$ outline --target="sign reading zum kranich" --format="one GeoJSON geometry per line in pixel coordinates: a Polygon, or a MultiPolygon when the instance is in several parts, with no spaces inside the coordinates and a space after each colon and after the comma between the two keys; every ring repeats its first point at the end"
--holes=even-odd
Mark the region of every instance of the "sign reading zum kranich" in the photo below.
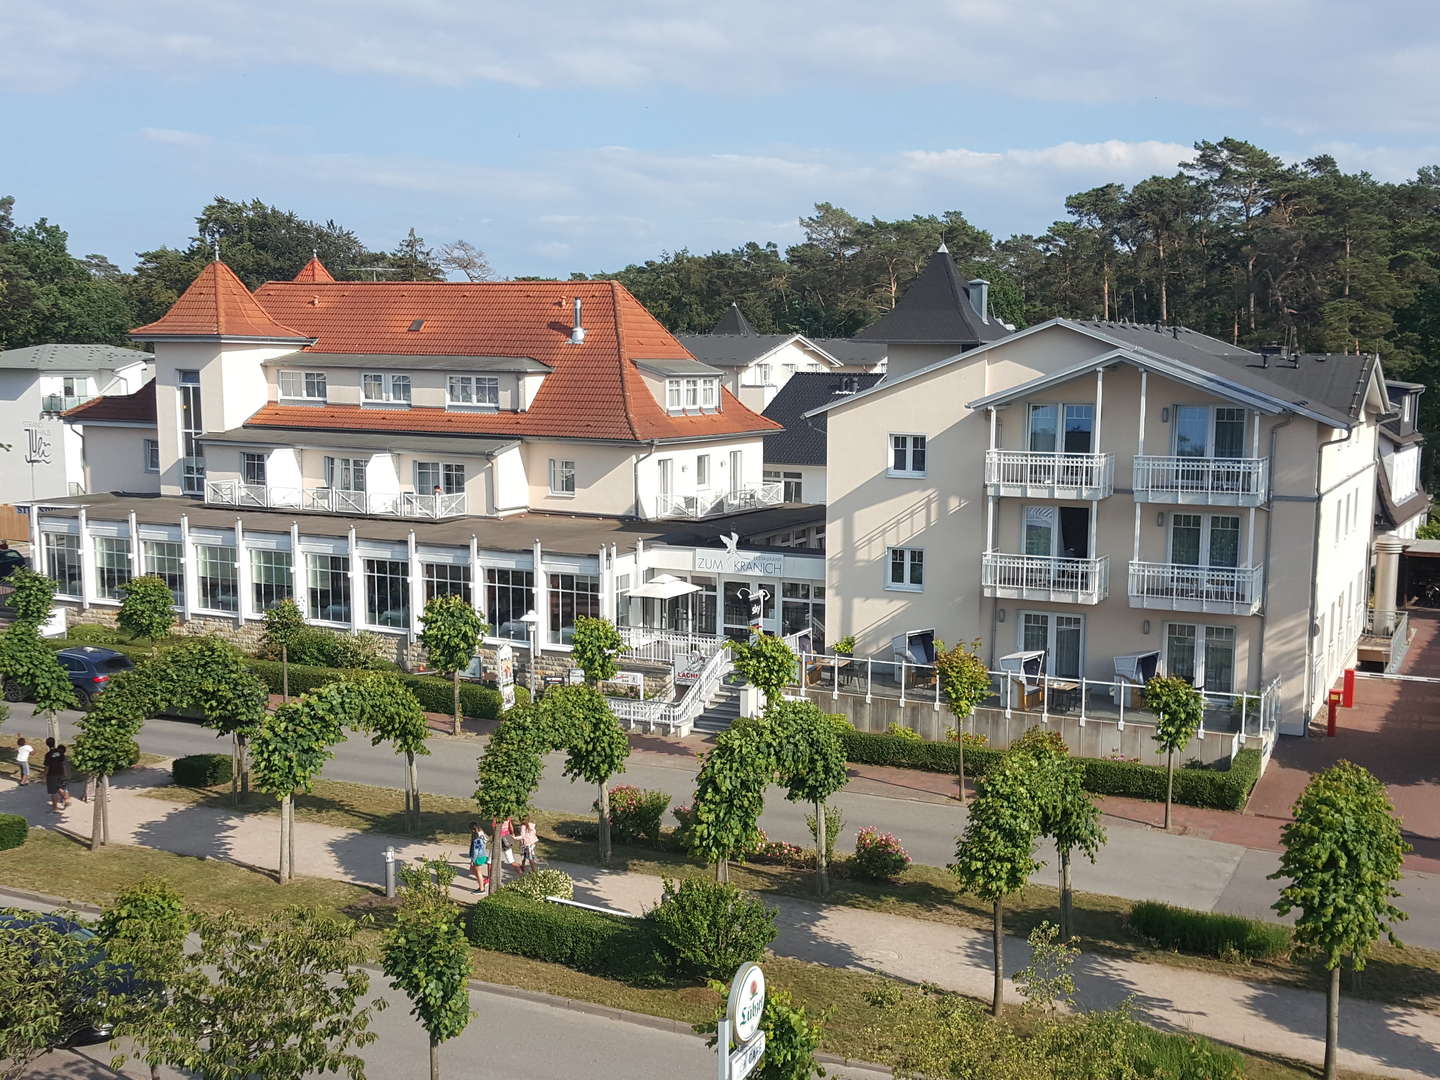
{"type": "Polygon", "coordinates": [[[765,1048],[765,1035],[761,1028],[765,1005],[766,987],[763,972],[757,964],[749,963],[739,968],[732,980],[725,1017],[720,1021],[718,1034],[719,1080],[743,1080],[762,1060],[765,1048]]]}
{"type": "Polygon", "coordinates": [[[736,532],[720,538],[726,547],[722,550],[694,548],[694,571],[699,572],[744,576],[781,576],[783,569],[783,555],[777,553],[747,552],[737,550],[739,537],[736,532]]]}

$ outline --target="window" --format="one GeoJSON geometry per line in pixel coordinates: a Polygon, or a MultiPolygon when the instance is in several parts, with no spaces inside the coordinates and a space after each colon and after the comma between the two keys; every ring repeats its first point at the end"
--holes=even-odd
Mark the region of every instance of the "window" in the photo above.
{"type": "MultiPolygon", "coordinates": [[[[825,619],[825,595],[823,586],[806,583],[784,582],[781,586],[781,635],[818,631],[822,636],[825,619]]],[[[812,648],[816,651],[822,651],[823,643],[812,634],[812,648]]]]}
{"type": "Polygon", "coordinates": [[[232,546],[197,545],[195,549],[196,557],[198,600],[199,607],[203,609],[230,612],[238,611],[238,592],[236,558],[236,549],[232,546]]]}
{"type": "Polygon", "coordinates": [[[255,452],[241,452],[242,481],[248,485],[265,486],[267,473],[267,454],[255,452]]]}
{"type": "Polygon", "coordinates": [[[62,380],[62,396],[69,398],[82,397],[87,395],[89,381],[87,377],[64,376],[62,380]]]}
{"type": "Polygon", "coordinates": [[[366,490],[366,474],[367,458],[341,458],[326,456],[324,460],[325,486],[343,491],[362,492],[366,490]]]}
{"type": "Polygon", "coordinates": [[[366,620],[370,625],[399,628],[408,628],[410,619],[409,590],[409,567],[405,560],[367,559],[363,561],[366,605],[365,610],[366,620]]]}
{"type": "Polygon", "coordinates": [[[146,473],[158,473],[160,469],[159,441],[155,439],[144,439],[143,444],[143,468],[146,473]]]}
{"type": "Polygon", "coordinates": [[[764,470],[763,479],[766,484],[782,484],[782,502],[802,502],[803,490],[803,475],[798,472],[784,472],[777,470],[764,470]]]}
{"type": "Polygon", "coordinates": [[[696,466],[696,481],[697,489],[703,489],[708,488],[710,481],[710,455],[702,454],[697,457],[696,466]]]}
{"type": "Polygon", "coordinates": [[[673,460],[668,458],[657,460],[658,495],[669,496],[673,491],[673,460]]]}
{"type": "Polygon", "coordinates": [[[459,494],[465,491],[465,470],[463,465],[437,462],[415,462],[415,491],[420,494],[433,494],[437,486],[443,494],[459,494]]]}
{"type": "Polygon", "coordinates": [[[181,543],[169,541],[147,541],[142,542],[143,565],[144,573],[161,577],[170,588],[176,605],[183,606],[184,600],[184,568],[183,549],[181,543]]]}
{"type": "Polygon", "coordinates": [[[1174,444],[1173,449],[1175,456],[1188,457],[1239,458],[1244,456],[1246,413],[1243,408],[1181,405],[1175,407],[1174,444]]]}
{"type": "Polygon", "coordinates": [[[56,582],[58,595],[80,596],[82,592],[82,575],[80,555],[79,537],[65,534],[48,533],[41,535],[45,558],[46,575],[56,582]]]}
{"type": "Polygon", "coordinates": [[[666,408],[670,411],[712,410],[717,408],[719,396],[718,379],[712,378],[687,377],[666,379],[666,408]]]}
{"type": "Polygon", "coordinates": [[[891,434],[890,438],[891,456],[889,476],[925,476],[926,470],[927,437],[922,435],[891,434]]]}
{"type": "Polygon", "coordinates": [[[365,403],[399,404],[408,406],[411,400],[411,380],[409,374],[365,373],[362,377],[362,398],[365,403]]]}
{"type": "Polygon", "coordinates": [[[923,549],[894,547],[887,549],[887,570],[886,587],[891,590],[914,591],[923,591],[923,549]]]}
{"type": "Polygon", "coordinates": [[[324,403],[327,399],[327,376],[322,372],[280,371],[278,382],[280,399],[324,403]]]}
{"type": "Polygon", "coordinates": [[[576,620],[580,617],[595,617],[599,615],[599,580],[597,576],[560,573],[549,573],[548,578],[548,588],[550,615],[549,624],[549,641],[553,644],[569,644],[572,639],[576,620]]]}
{"type": "Polygon", "coordinates": [[[729,454],[729,490],[732,495],[738,494],[743,490],[744,480],[744,458],[743,451],[733,449],[729,454]]]}
{"type": "Polygon", "coordinates": [[[702,379],[701,384],[701,409],[713,409],[718,407],[718,401],[719,379],[702,379]]]}
{"type": "Polygon", "coordinates": [[[1170,562],[1178,565],[1234,568],[1239,566],[1238,555],[1240,528],[1240,517],[1231,515],[1210,515],[1175,513],[1171,515],[1170,562]]]}
{"type": "Polygon", "coordinates": [[[1234,692],[1236,633],[1234,627],[1171,623],[1166,626],[1165,659],[1167,673],[1184,680],[1209,693],[1229,694],[1234,692]]]}
{"type": "Polygon", "coordinates": [[[669,379],[666,385],[666,391],[667,395],[666,406],[668,410],[675,411],[682,409],[683,392],[681,379],[669,379]]]}
{"type": "Polygon", "coordinates": [[[1029,430],[1028,437],[1028,449],[1033,452],[1091,453],[1093,449],[1094,408],[1092,404],[1067,403],[1063,405],[1049,404],[1031,404],[1028,411],[1029,430]]]}
{"type": "Polygon", "coordinates": [[[767,364],[759,364],[755,366],[756,383],[761,386],[769,386],[771,383],[771,365],[767,364]]]}
{"type": "Polygon", "coordinates": [[[499,378],[495,376],[467,375],[450,375],[447,382],[447,404],[461,406],[499,408],[499,378]]]}
{"type": "Polygon", "coordinates": [[[1077,679],[1081,677],[1083,665],[1083,639],[1084,617],[1045,612],[1022,612],[1018,647],[1025,651],[1042,651],[1046,652],[1045,673],[1054,677],[1077,679]]]}
{"type": "Polygon", "coordinates": [[[494,637],[528,642],[529,630],[521,618],[534,607],[534,576],[532,571],[490,568],[485,569],[484,609],[494,637]]]}
{"type": "Polygon", "coordinates": [[[120,587],[132,578],[132,570],[130,541],[125,538],[98,537],[95,541],[96,564],[96,584],[97,594],[100,598],[116,600],[121,599],[120,587]]]}
{"type": "Polygon", "coordinates": [[[552,494],[574,495],[576,491],[576,464],[574,460],[558,459],[549,459],[549,487],[552,494]]]}
{"type": "Polygon", "coordinates": [[[286,551],[252,550],[250,554],[251,560],[252,594],[254,611],[263,612],[275,606],[282,600],[293,597],[292,556],[286,551]]]}
{"type": "Polygon", "coordinates": [[[349,557],[345,555],[307,554],[308,602],[308,613],[310,618],[325,622],[349,623],[351,616],[351,597],[349,557]]]}
{"type": "Polygon", "coordinates": [[[426,603],[438,596],[456,595],[469,600],[471,576],[469,566],[438,563],[422,563],[422,575],[424,590],[424,599],[426,603]]]}
{"type": "Polygon", "coordinates": [[[199,441],[204,429],[202,416],[200,376],[198,370],[181,370],[176,373],[179,395],[182,460],[182,491],[187,494],[200,494],[204,491],[205,470],[203,445],[199,441]]]}

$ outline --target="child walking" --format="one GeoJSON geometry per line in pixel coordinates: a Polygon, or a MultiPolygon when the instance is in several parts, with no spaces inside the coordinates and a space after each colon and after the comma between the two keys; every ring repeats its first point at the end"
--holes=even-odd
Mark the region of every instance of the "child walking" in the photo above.
{"type": "Polygon", "coordinates": [[[519,837],[521,852],[519,872],[523,873],[528,869],[533,870],[538,868],[537,856],[538,836],[538,830],[532,819],[527,817],[524,821],[519,831],[519,837]]]}
{"type": "Polygon", "coordinates": [[[489,860],[488,845],[479,823],[472,820],[470,824],[471,838],[469,852],[469,857],[472,873],[476,881],[476,892],[483,892],[488,882],[488,866],[489,860]]]}
{"type": "Polygon", "coordinates": [[[23,737],[17,738],[16,757],[20,772],[19,785],[29,784],[30,772],[30,765],[29,760],[35,748],[23,737]]]}

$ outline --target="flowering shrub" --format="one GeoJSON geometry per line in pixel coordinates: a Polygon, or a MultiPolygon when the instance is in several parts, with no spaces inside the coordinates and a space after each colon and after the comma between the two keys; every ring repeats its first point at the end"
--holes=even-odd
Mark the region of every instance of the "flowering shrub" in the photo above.
{"type": "Polygon", "coordinates": [[[671,797],[665,792],[641,789],[632,785],[617,785],[609,792],[609,815],[614,841],[621,843],[642,843],[654,846],[659,842],[663,816],[671,797]]]}
{"type": "Polygon", "coordinates": [[[893,721],[887,725],[885,733],[891,735],[915,742],[922,742],[923,738],[917,732],[893,721]]]}
{"type": "Polygon", "coordinates": [[[688,834],[695,821],[695,813],[692,804],[686,804],[672,808],[672,814],[678,823],[675,832],[675,839],[682,850],[688,850],[688,834]]]}
{"type": "MultiPolygon", "coordinates": [[[[968,750],[988,747],[988,737],[984,734],[969,732],[962,733],[964,747],[968,750]]],[[[946,731],[945,739],[952,743],[956,742],[956,733],[953,728],[946,731]]]]}
{"type": "Polygon", "coordinates": [[[891,880],[905,870],[912,859],[894,834],[884,833],[873,827],[862,827],[857,834],[855,853],[851,863],[851,870],[856,876],[877,881],[891,880]]]}
{"type": "Polygon", "coordinates": [[[768,863],[787,866],[809,866],[812,854],[803,847],[787,842],[769,839],[761,828],[759,841],[753,850],[746,854],[746,860],[759,863],[768,863]]]}

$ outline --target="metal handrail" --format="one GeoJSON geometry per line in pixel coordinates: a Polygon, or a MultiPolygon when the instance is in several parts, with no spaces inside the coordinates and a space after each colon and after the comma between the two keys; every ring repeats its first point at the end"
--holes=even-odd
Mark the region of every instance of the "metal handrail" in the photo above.
{"type": "Polygon", "coordinates": [[[1218,611],[1257,605],[1262,594],[1263,566],[1233,567],[1132,561],[1129,565],[1129,594],[1134,599],[1144,601],[1184,602],[1214,606],[1218,611]]]}
{"type": "Polygon", "coordinates": [[[1080,490],[1102,492],[1107,496],[1113,489],[1113,453],[1073,453],[1003,450],[987,450],[986,455],[986,485],[1004,488],[1080,490]]]}
{"type": "Polygon", "coordinates": [[[435,519],[465,515],[467,496],[463,493],[374,493],[326,487],[306,488],[250,484],[239,480],[206,480],[204,499],[209,504],[263,509],[270,508],[298,509],[339,514],[435,519]]]}
{"type": "Polygon", "coordinates": [[[1098,602],[1108,596],[1109,586],[1108,573],[1109,555],[1089,559],[1052,557],[990,552],[984,554],[982,568],[982,587],[991,589],[1085,597],[1089,602],[1098,602]]]}
{"type": "Polygon", "coordinates": [[[1219,502],[1260,501],[1264,499],[1268,488],[1269,458],[1232,458],[1138,455],[1133,460],[1133,487],[1137,497],[1144,499],[1169,499],[1175,501],[1219,502]]]}

